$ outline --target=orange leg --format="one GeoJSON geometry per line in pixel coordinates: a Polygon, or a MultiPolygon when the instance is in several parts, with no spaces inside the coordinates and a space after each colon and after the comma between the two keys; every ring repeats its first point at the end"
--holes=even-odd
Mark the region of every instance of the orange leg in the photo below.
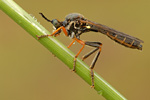
{"type": "Polygon", "coordinates": [[[76,60],[79,54],[80,54],[86,44],[87,45],[93,47],[97,48],[93,50],[84,56],[83,55],[83,60],[90,56],[91,55],[98,50],[98,52],[93,60],[93,61],[90,66],[91,72],[91,79],[92,83],[91,87],[94,88],[94,71],[93,70],[95,65],[97,61],[101,51],[102,43],[98,42],[86,42],[88,41],[85,42],[76,38],[74,38],[74,40],[69,44],[68,48],[76,41],[82,45],[82,47],[76,55],[75,55],[74,59],[73,70],[71,71],[75,71],[76,64],[76,60]]]}
{"type": "Polygon", "coordinates": [[[68,46],[69,49],[75,41],[74,39],[68,46]]]}
{"type": "Polygon", "coordinates": [[[82,45],[83,45],[81,49],[79,51],[75,56],[74,58],[73,71],[75,71],[76,61],[76,59],[83,49],[85,45],[84,41],[80,40],[79,41],[76,37],[71,44],[70,43],[69,48],[75,41],[75,40],[82,45]]]}
{"type": "Polygon", "coordinates": [[[64,26],[61,26],[61,28],[66,36],[68,36],[68,34],[64,26]]]}
{"type": "Polygon", "coordinates": [[[51,34],[38,36],[37,34],[37,36],[38,40],[43,37],[46,37],[56,35],[57,37],[57,34],[56,33],[60,31],[62,29],[65,35],[68,36],[68,34],[64,26],[62,26],[60,27],[51,34]]]}

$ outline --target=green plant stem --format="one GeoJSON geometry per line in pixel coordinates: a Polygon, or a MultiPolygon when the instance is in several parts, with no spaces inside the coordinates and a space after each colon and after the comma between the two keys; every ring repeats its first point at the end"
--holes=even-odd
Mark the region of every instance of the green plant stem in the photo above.
{"type": "MultiPolygon", "coordinates": [[[[0,9],[4,12],[9,16],[17,23],[23,28],[38,41],[48,49],[51,52],[63,62],[71,69],[73,68],[73,64],[74,54],[65,46],[61,43],[55,38],[54,37],[42,38],[39,40],[37,40],[36,34],[37,35],[51,34],[44,28],[44,27],[40,25],[34,17],[30,15],[26,12],[12,0],[0,0],[0,9]]],[[[102,78],[96,73],[95,74],[94,78],[95,80],[95,88],[94,88],[97,92],[103,96],[108,100],[126,100],[126,98],[124,97],[110,85],[102,78]]],[[[77,74],[90,85],[91,85],[91,79],[89,66],[87,65],[82,61],[78,58],[77,60],[76,67],[76,74],[77,74]]]]}

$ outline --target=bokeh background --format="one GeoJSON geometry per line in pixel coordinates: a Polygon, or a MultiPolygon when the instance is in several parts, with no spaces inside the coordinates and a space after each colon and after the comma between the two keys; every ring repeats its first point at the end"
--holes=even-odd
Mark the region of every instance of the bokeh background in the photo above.
{"type": "MultiPolygon", "coordinates": [[[[150,1],[148,0],[81,0],[23,0],[13,0],[17,3],[30,14],[36,17],[39,22],[47,29],[51,32],[52,30],[52,25],[44,20],[38,13],[42,12],[50,19],[56,18],[62,20],[63,20],[66,15],[73,12],[77,12],[83,14],[87,18],[93,21],[101,23],[113,28],[141,39],[144,41],[143,50],[141,51],[124,47],[114,42],[102,34],[90,32],[89,34],[84,34],[80,37],[84,40],[95,41],[99,41],[103,43],[101,55],[96,65],[95,70],[99,74],[125,97],[130,100],[150,100],[150,33],[150,1]]],[[[98,95],[94,89],[91,89],[89,85],[78,76],[74,73],[63,63],[57,58],[53,55],[43,46],[35,39],[31,36],[4,13],[0,10],[0,100],[106,100],[102,96],[98,95]]],[[[71,39],[67,38],[63,35],[62,35],[57,38],[67,46],[71,41],[71,39]]],[[[75,53],[81,48],[77,43],[73,47],[69,48],[75,53]]],[[[92,57],[91,57],[84,61],[89,64],[92,60],[92,57]]],[[[81,57],[84,53],[89,51],[88,47],[80,56],[81,57]]]]}

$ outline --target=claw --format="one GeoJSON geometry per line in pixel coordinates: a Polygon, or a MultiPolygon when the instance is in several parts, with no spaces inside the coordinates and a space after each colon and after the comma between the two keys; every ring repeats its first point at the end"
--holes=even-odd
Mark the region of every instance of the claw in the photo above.
{"type": "Polygon", "coordinates": [[[47,37],[52,35],[43,35],[39,36],[37,35],[35,36],[39,39],[38,40],[43,37],[47,37]]]}
{"type": "Polygon", "coordinates": [[[40,37],[41,36],[36,35],[36,36],[38,39],[39,41],[40,37]]]}
{"type": "Polygon", "coordinates": [[[94,85],[91,85],[93,86],[89,86],[92,88],[94,88],[94,85]]]}
{"type": "Polygon", "coordinates": [[[71,72],[76,72],[76,70],[72,70],[71,72]]]}

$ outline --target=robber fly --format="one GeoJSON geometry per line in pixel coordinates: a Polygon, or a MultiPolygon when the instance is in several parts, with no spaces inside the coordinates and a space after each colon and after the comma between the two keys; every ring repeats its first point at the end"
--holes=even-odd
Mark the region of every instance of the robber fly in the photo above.
{"type": "Polygon", "coordinates": [[[126,34],[122,32],[120,32],[114,29],[104,25],[91,21],[87,19],[82,15],[78,13],[73,13],[69,14],[66,16],[64,21],[60,21],[56,19],[50,20],[45,17],[42,13],[40,13],[43,18],[49,22],[51,22],[55,28],[56,30],[50,35],[45,35],[37,36],[39,40],[42,37],[54,36],[58,36],[61,32],[62,31],[63,31],[65,35],[71,37],[73,40],[68,47],[69,48],[70,48],[72,44],[76,41],[82,45],[82,47],[79,51],[75,56],[74,58],[73,71],[75,71],[76,61],[76,59],[80,53],[83,49],[85,45],[86,45],[96,48],[94,49],[85,55],[83,56],[82,60],[86,59],[88,57],[94,53],[94,52],[98,51],[90,66],[91,72],[91,77],[92,83],[91,87],[94,87],[94,74],[93,69],[95,65],[96,61],[97,61],[101,51],[102,43],[98,42],[94,42],[84,41],[80,40],[80,35],[86,32],[91,32],[89,31],[104,33],[102,34],[106,35],[113,40],[122,45],[130,48],[142,50],[142,45],[140,44],[144,42],[143,41],[137,38],[126,34]]]}

